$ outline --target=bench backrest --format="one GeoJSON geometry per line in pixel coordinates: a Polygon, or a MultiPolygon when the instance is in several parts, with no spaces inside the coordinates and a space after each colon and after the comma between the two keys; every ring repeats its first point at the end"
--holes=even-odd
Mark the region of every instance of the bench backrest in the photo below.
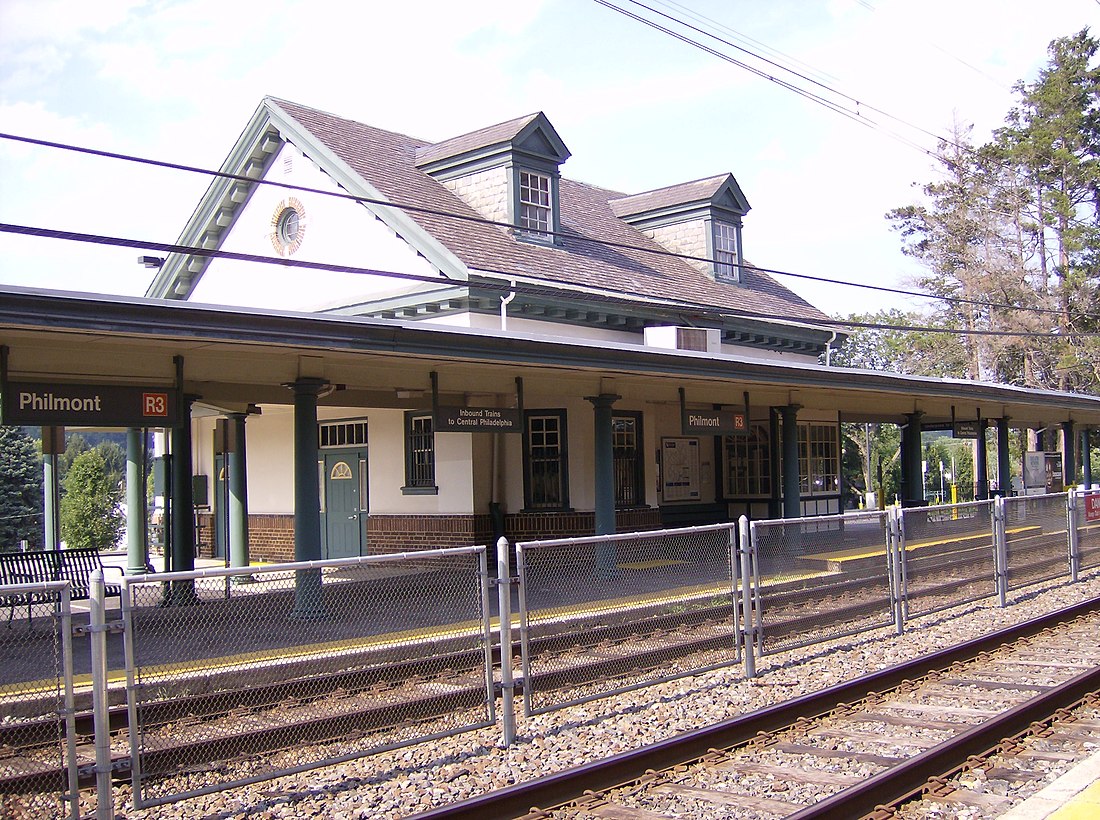
{"type": "Polygon", "coordinates": [[[57,551],[29,551],[27,552],[8,552],[0,553],[0,575],[4,584],[33,583],[60,580],[61,559],[57,551]]]}
{"type": "Polygon", "coordinates": [[[89,579],[93,571],[104,568],[97,548],[71,548],[63,550],[59,553],[60,557],[59,580],[69,580],[74,597],[85,597],[90,587],[89,579]]]}

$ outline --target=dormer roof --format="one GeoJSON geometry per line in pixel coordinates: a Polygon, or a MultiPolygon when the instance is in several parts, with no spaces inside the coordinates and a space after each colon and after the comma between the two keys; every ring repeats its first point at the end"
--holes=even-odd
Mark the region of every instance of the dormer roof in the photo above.
{"type": "Polygon", "coordinates": [[[649,227],[708,216],[724,217],[738,223],[751,207],[732,174],[723,174],[610,200],[609,205],[616,216],[637,227],[649,227]]]}
{"type": "Polygon", "coordinates": [[[416,149],[416,166],[435,178],[448,178],[517,161],[535,168],[555,171],[571,154],[543,112],[538,112],[416,149]]]}

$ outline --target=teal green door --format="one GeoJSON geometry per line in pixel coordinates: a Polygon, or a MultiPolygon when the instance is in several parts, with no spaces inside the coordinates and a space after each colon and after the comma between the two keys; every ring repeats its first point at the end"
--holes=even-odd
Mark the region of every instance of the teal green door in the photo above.
{"type": "Polygon", "coordinates": [[[323,476],[322,510],[323,530],[325,539],[324,554],[326,558],[338,558],[359,556],[366,553],[367,483],[367,451],[363,449],[341,451],[324,451],[322,464],[323,476]]]}

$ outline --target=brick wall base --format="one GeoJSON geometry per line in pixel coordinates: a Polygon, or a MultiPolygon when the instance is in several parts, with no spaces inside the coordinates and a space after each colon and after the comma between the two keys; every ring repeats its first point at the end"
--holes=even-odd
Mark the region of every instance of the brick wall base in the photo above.
{"type": "MultiPolygon", "coordinates": [[[[493,522],[489,515],[369,515],[367,521],[368,550],[371,555],[485,544],[492,547],[494,538],[493,522]]],[[[595,523],[595,512],[522,512],[504,515],[505,533],[512,542],[593,535],[595,523]]],[[[249,552],[251,560],[277,563],[294,561],[294,516],[289,514],[249,515],[249,552]]],[[[620,532],[644,531],[662,527],[658,508],[638,508],[616,511],[616,529],[620,532]]],[[[200,544],[197,549],[200,556],[213,556],[213,515],[203,512],[198,518],[200,544]]]]}

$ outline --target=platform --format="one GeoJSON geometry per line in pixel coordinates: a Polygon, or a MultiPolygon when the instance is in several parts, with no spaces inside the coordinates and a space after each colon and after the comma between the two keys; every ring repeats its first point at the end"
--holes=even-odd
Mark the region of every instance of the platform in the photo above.
{"type": "Polygon", "coordinates": [[[1000,820],[1095,820],[1100,817],[1100,752],[1097,752],[1039,792],[1001,816],[1000,820]]]}

